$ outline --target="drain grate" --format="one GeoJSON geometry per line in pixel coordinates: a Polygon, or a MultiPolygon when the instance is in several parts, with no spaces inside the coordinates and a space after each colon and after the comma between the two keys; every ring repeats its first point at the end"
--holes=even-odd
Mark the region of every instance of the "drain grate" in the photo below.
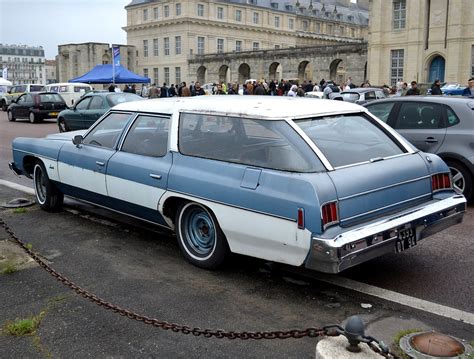
{"type": "Polygon", "coordinates": [[[19,208],[31,206],[35,204],[35,201],[24,198],[16,198],[8,202],[4,202],[0,204],[2,207],[7,208],[19,208]]]}

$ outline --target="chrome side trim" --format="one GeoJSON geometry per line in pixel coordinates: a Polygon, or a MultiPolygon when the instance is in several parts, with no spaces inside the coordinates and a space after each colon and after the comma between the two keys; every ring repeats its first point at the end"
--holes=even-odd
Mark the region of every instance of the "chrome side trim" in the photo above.
{"type": "MultiPolygon", "coordinates": [[[[372,159],[366,161],[350,164],[342,166],[335,167],[334,169],[336,170],[341,169],[348,168],[365,164],[373,163],[372,159]]],[[[409,155],[412,155],[412,153],[401,153],[403,154],[399,154],[391,156],[380,158],[379,161],[386,160],[394,158],[401,157],[409,155]]]]}
{"type": "Polygon", "coordinates": [[[38,154],[39,153],[33,153],[28,151],[16,149],[13,150],[15,151],[25,153],[33,156],[39,158],[44,158],[53,161],[57,161],[57,158],[54,158],[38,154]]]}
{"type": "Polygon", "coordinates": [[[362,192],[352,195],[344,197],[339,198],[340,201],[342,201],[357,197],[376,192],[399,186],[410,183],[416,182],[424,179],[431,178],[431,175],[427,175],[425,176],[419,177],[409,180],[392,184],[393,185],[389,185],[362,192]]]}

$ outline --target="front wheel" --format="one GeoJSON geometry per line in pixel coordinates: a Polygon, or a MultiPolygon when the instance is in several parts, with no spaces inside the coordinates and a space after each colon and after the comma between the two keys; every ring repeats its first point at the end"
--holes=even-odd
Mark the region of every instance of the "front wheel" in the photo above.
{"type": "Polygon", "coordinates": [[[58,119],[58,123],[59,131],[62,132],[68,132],[69,130],[69,128],[66,123],[64,119],[62,117],[58,119]]]}
{"type": "Polygon", "coordinates": [[[447,160],[446,162],[451,172],[453,180],[453,185],[454,189],[461,193],[465,196],[468,201],[472,198],[472,176],[468,170],[461,164],[455,161],[451,161],[447,160]]]}
{"type": "Polygon", "coordinates": [[[36,199],[41,208],[47,211],[57,211],[61,209],[63,204],[64,196],[55,186],[50,180],[48,176],[45,168],[42,162],[37,162],[34,167],[33,176],[36,199]]]}
{"type": "Polygon", "coordinates": [[[36,123],[37,121],[37,119],[34,113],[32,112],[30,112],[29,117],[30,124],[31,123],[36,123]]]}
{"type": "Polygon", "coordinates": [[[8,107],[5,100],[2,100],[0,104],[1,109],[5,112],[6,112],[8,107]]]}
{"type": "Polygon", "coordinates": [[[14,122],[16,120],[15,116],[14,116],[12,111],[10,111],[12,110],[8,111],[7,116],[8,116],[8,120],[11,122],[14,122]]]}
{"type": "Polygon", "coordinates": [[[176,217],[176,228],[179,245],[184,256],[191,263],[199,267],[207,269],[214,269],[222,265],[229,251],[227,242],[223,233],[219,226],[215,217],[207,208],[200,204],[192,202],[184,204],[178,209],[176,217]]]}

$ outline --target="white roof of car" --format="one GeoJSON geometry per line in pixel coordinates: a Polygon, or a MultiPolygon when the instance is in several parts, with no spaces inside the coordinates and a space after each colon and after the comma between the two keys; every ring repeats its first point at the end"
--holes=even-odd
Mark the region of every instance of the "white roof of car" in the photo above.
{"type": "Polygon", "coordinates": [[[310,98],[286,97],[274,96],[247,96],[224,95],[220,96],[207,96],[166,98],[152,99],[144,101],[136,101],[123,103],[114,107],[114,110],[167,114],[171,114],[177,111],[183,111],[207,113],[217,113],[232,116],[273,119],[295,118],[354,112],[365,112],[366,110],[361,106],[341,101],[327,100],[320,100],[316,101],[310,98]]]}

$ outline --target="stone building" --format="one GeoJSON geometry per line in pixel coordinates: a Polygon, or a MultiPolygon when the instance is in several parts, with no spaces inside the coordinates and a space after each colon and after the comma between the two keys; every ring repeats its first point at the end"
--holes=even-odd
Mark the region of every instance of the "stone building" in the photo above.
{"type": "Polygon", "coordinates": [[[372,84],[394,84],[398,81],[403,80],[409,82],[413,80],[423,83],[431,83],[436,79],[448,82],[466,83],[468,78],[474,76],[474,0],[371,0],[368,57],[368,76],[372,84]]]}
{"type": "MultiPolygon", "coordinates": [[[[297,59],[300,48],[334,45],[359,45],[365,43],[368,35],[368,0],[363,0],[356,4],[348,0],[303,0],[299,1],[253,0],[133,0],[125,8],[127,12],[127,26],[123,27],[127,34],[127,43],[137,48],[137,72],[150,78],[155,83],[177,83],[199,79],[201,82],[218,81],[241,81],[245,78],[292,78],[297,75],[300,80],[320,75],[313,73],[318,64],[308,64],[302,72],[297,61],[285,61],[287,67],[274,59],[279,53],[291,50],[297,59]],[[250,53],[258,53],[258,57],[253,57],[252,67],[247,63],[237,63],[250,53]],[[228,61],[217,64],[216,59],[224,58],[228,61]]],[[[346,70],[343,66],[344,62],[338,61],[339,66],[334,73],[335,78],[342,79],[346,70]]],[[[331,72],[328,66],[327,73],[331,72]]]]}
{"type": "Polygon", "coordinates": [[[0,73],[6,66],[8,69],[8,80],[15,84],[44,84],[46,80],[45,63],[45,56],[43,47],[38,47],[23,45],[14,45],[0,44],[0,73]]]}
{"type": "MultiPolygon", "coordinates": [[[[58,45],[58,55],[56,56],[57,68],[57,76],[59,82],[67,82],[71,79],[85,74],[97,65],[107,64],[112,63],[112,48],[108,43],[103,43],[87,42],[89,43],[70,44],[58,45]]],[[[126,45],[112,45],[120,47],[120,64],[133,72],[135,68],[135,47],[126,45]]]]}
{"type": "Polygon", "coordinates": [[[57,77],[56,65],[56,61],[54,60],[46,60],[45,63],[45,70],[46,84],[49,84],[58,82],[57,77]]]}

